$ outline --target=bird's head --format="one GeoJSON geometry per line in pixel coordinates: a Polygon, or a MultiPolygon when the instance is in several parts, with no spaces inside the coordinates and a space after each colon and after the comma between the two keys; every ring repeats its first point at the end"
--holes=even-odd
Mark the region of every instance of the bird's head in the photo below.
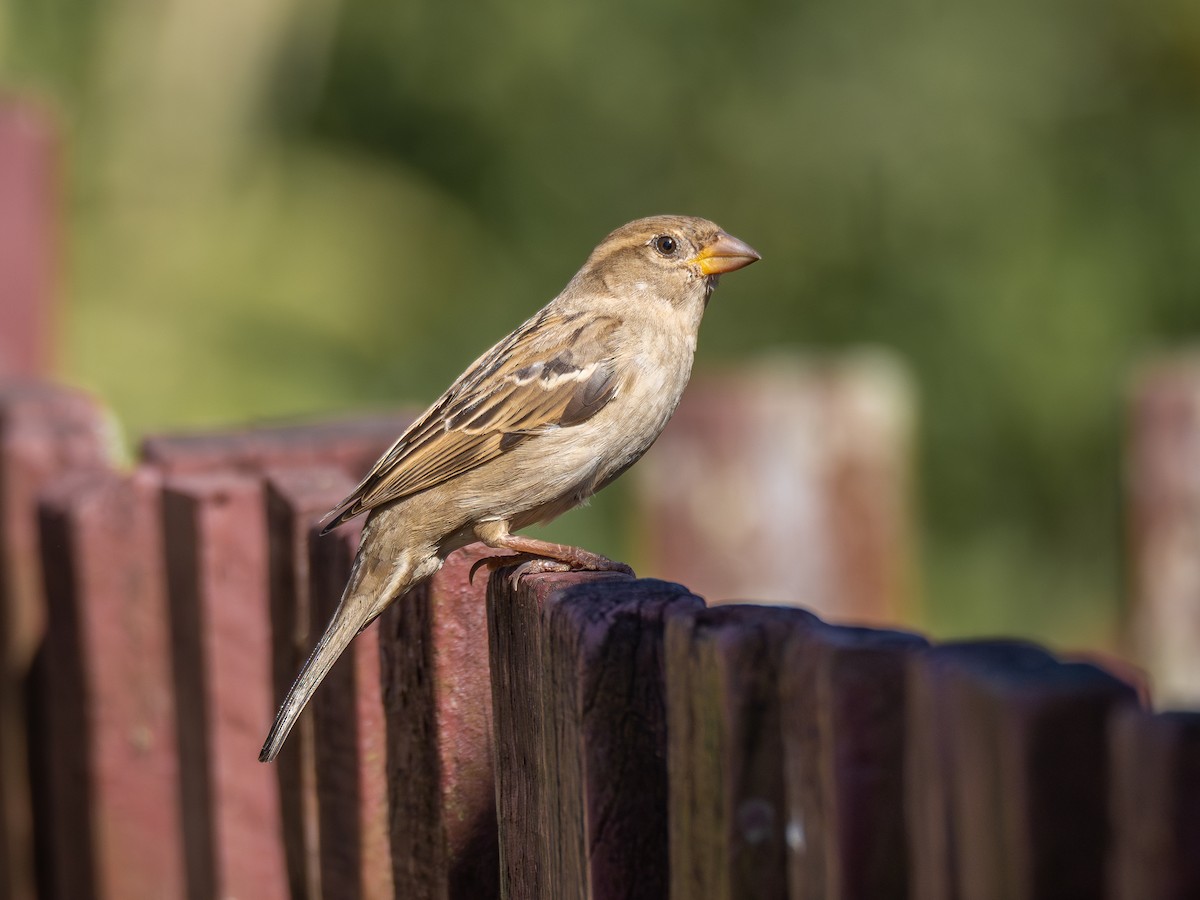
{"type": "Polygon", "coordinates": [[[597,246],[580,272],[583,277],[600,277],[611,292],[627,296],[648,291],[681,306],[707,299],[721,274],[739,269],[760,259],[760,255],[746,243],[724,232],[712,221],[695,217],[663,215],[636,220],[616,229],[597,246]]]}

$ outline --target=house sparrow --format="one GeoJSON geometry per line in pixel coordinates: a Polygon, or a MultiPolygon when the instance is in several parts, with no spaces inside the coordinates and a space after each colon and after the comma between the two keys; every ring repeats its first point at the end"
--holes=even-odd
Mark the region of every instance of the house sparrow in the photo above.
{"type": "MultiPolygon", "coordinates": [[[[754,249],[700,217],[659,216],[634,221],[607,235],[556,299],[481,357],[396,441],[349,497],[333,510],[325,532],[369,509],[351,576],[336,612],[282,704],[259,757],[262,762],[274,759],[311,695],[350,641],[389,605],[440,568],[447,554],[474,541],[517,554],[535,569],[631,570],[626,566],[585,550],[512,534],[532,524],[547,522],[581,503],[622,474],[652,445],[675,410],[690,376],[700,321],[719,276],[760,259],[754,249]]],[[[511,563],[511,555],[493,561],[511,563]]]]}

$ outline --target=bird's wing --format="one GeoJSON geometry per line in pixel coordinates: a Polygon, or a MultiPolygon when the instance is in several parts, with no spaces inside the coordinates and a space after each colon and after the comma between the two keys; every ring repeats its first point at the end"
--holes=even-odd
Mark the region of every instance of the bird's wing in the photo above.
{"type": "Polygon", "coordinates": [[[475,362],[430,409],[414,422],[381,458],[354,491],[332,511],[326,532],[368,509],[424,491],[489,462],[529,438],[548,429],[576,426],[597,414],[615,395],[618,388],[615,368],[613,335],[620,321],[611,317],[586,317],[580,314],[543,311],[475,362]]]}

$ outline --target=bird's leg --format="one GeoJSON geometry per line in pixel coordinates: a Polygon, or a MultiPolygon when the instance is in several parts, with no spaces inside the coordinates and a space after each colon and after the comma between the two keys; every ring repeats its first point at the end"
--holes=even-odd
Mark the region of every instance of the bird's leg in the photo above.
{"type": "Polygon", "coordinates": [[[570,570],[597,571],[614,571],[632,575],[632,569],[627,565],[581,548],[559,544],[529,537],[507,534],[502,542],[495,545],[498,549],[508,549],[544,562],[556,562],[570,570]]]}
{"type": "Polygon", "coordinates": [[[472,568],[472,572],[481,565],[493,569],[518,563],[521,567],[521,574],[555,571],[610,571],[633,575],[633,570],[625,564],[580,548],[512,534],[508,530],[507,523],[492,521],[476,526],[475,533],[487,546],[497,549],[514,551],[517,555],[487,557],[476,562],[472,568]]]}

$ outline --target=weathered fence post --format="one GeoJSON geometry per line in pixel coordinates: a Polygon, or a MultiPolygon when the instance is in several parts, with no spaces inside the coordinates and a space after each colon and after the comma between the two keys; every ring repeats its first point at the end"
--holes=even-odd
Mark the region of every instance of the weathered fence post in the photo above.
{"type": "Polygon", "coordinates": [[[471,583],[467,575],[473,562],[490,551],[475,544],[450,555],[440,571],[382,614],[380,628],[391,819],[391,844],[396,895],[422,900],[486,900],[500,895],[492,753],[492,690],[488,671],[486,573],[471,583]]]}
{"type": "Polygon", "coordinates": [[[911,605],[913,572],[910,497],[914,404],[910,387],[899,364],[881,355],[862,355],[822,364],[784,357],[731,373],[697,376],[660,440],[633,472],[638,507],[636,545],[642,565],[709,598],[752,597],[759,601],[804,606],[823,616],[866,623],[899,622],[911,605]]]}
{"type": "Polygon", "coordinates": [[[28,103],[0,100],[0,214],[0,336],[0,377],[47,375],[50,368],[54,301],[58,275],[59,213],[59,165],[57,137],[47,114],[28,103]]]}
{"type": "Polygon", "coordinates": [[[702,602],[677,584],[606,574],[533,575],[513,584],[510,569],[504,569],[492,576],[487,613],[491,640],[503,893],[513,900],[660,898],[666,896],[668,862],[664,626],[669,617],[702,608],[702,602]]]}
{"type": "Polygon", "coordinates": [[[1128,498],[1132,625],[1135,645],[1141,660],[1151,673],[1161,703],[1200,705],[1200,616],[1197,611],[1200,594],[1200,353],[1163,361],[1145,368],[1136,380],[1130,405],[1125,473],[1128,498]]]}
{"type": "Polygon", "coordinates": [[[164,518],[181,762],[187,869],[190,896],[285,898],[288,894],[287,868],[282,847],[278,780],[273,770],[256,762],[264,727],[274,716],[265,509],[260,479],[248,475],[221,473],[168,478],[164,495],[164,518]]]}
{"type": "Polygon", "coordinates": [[[96,403],[79,392],[31,381],[0,382],[0,897],[26,900],[34,895],[32,831],[26,747],[26,681],[30,664],[43,634],[45,606],[37,517],[37,501],[40,490],[62,473],[78,469],[93,470],[108,465],[110,441],[108,423],[96,403]]]}
{"type": "MultiPolygon", "coordinates": [[[[311,532],[315,522],[341,500],[409,421],[408,415],[364,417],[196,434],[152,436],[142,442],[142,458],[171,478],[221,475],[247,478],[260,485],[264,503],[269,575],[271,707],[258,724],[261,741],[277,706],[329,618],[349,571],[340,561],[346,537],[358,535],[353,525],[318,541],[311,532]]],[[[294,897],[392,896],[391,871],[385,832],[378,831],[386,812],[377,628],[372,628],[355,642],[347,657],[355,659],[356,678],[345,665],[336,668],[313,700],[312,709],[301,716],[277,763],[279,812],[290,890],[294,897]],[[324,699],[332,696],[362,716],[349,718],[324,699]],[[323,713],[337,723],[332,730],[316,731],[323,713]]]]}
{"type": "MultiPolygon", "coordinates": [[[[391,900],[395,895],[390,839],[386,728],[381,679],[381,639],[383,623],[373,625],[357,637],[311,701],[315,738],[317,796],[319,808],[321,885],[324,898],[360,898],[364,900],[391,900]]],[[[360,523],[348,523],[332,534],[321,536],[316,525],[310,530],[308,539],[312,608],[312,632],[323,629],[336,608],[349,577],[360,534],[360,523]]]]}
{"type": "Polygon", "coordinates": [[[1090,664],[1060,663],[1041,648],[1020,642],[992,642],[936,647],[913,659],[909,685],[910,832],[919,843],[914,849],[914,895],[981,900],[1016,898],[1087,898],[1103,896],[1105,862],[1111,849],[1106,815],[1108,764],[1106,724],[1112,710],[1137,704],[1134,689],[1090,664]]]}
{"type": "Polygon", "coordinates": [[[506,900],[543,900],[542,870],[546,854],[543,812],[546,773],[541,756],[545,726],[540,703],[531,698],[540,698],[542,686],[542,659],[541,604],[538,594],[501,583],[504,572],[495,573],[488,592],[488,621],[493,708],[495,776],[498,821],[501,896],[506,900]]]}
{"type": "Polygon", "coordinates": [[[47,641],[37,665],[32,756],[39,774],[36,798],[42,900],[88,898],[96,900],[182,900],[186,896],[179,798],[180,771],[177,752],[158,477],[142,469],[129,476],[105,471],[77,471],[60,477],[44,496],[41,511],[41,540],[48,609],[47,641]]]}
{"type": "Polygon", "coordinates": [[[631,581],[613,578],[553,591],[542,599],[543,665],[544,765],[557,776],[547,781],[543,804],[553,851],[544,858],[550,888],[544,897],[659,900],[668,894],[667,749],[663,647],[665,620],[679,613],[703,608],[703,602],[678,585],[659,581],[631,581]]]}
{"type": "Polygon", "coordinates": [[[1183,900],[1200,896],[1200,712],[1163,713],[1156,715],[1137,709],[1124,709],[1115,714],[1110,724],[1112,794],[1109,813],[1113,829],[1108,900],[1183,900]]]}
{"type": "MultiPolygon", "coordinates": [[[[274,706],[281,704],[298,672],[325,624],[315,623],[309,562],[309,533],[314,524],[348,493],[355,483],[342,471],[325,466],[267,469],[265,489],[269,553],[274,706]]],[[[322,897],[320,834],[317,793],[316,758],[312,715],[302,715],[277,759],[284,845],[287,858],[292,897],[322,897]]]]}
{"type": "Polygon", "coordinates": [[[94,400],[78,391],[33,381],[0,381],[0,532],[0,647],[5,671],[20,673],[30,662],[43,633],[44,606],[36,511],[39,492],[62,473],[107,467],[113,443],[109,421],[94,400]]]}
{"type": "Polygon", "coordinates": [[[779,676],[788,807],[787,832],[791,900],[881,900],[908,897],[908,856],[904,812],[907,802],[904,780],[906,690],[904,676],[907,660],[929,646],[924,639],[911,633],[806,623],[788,639],[779,676]]]}
{"type": "Polygon", "coordinates": [[[796,609],[743,605],[726,605],[668,618],[666,644],[670,806],[671,900],[705,897],[714,900],[787,900],[788,890],[785,832],[787,819],[778,679],[784,648],[795,629],[811,625],[812,615],[796,609]]]}

